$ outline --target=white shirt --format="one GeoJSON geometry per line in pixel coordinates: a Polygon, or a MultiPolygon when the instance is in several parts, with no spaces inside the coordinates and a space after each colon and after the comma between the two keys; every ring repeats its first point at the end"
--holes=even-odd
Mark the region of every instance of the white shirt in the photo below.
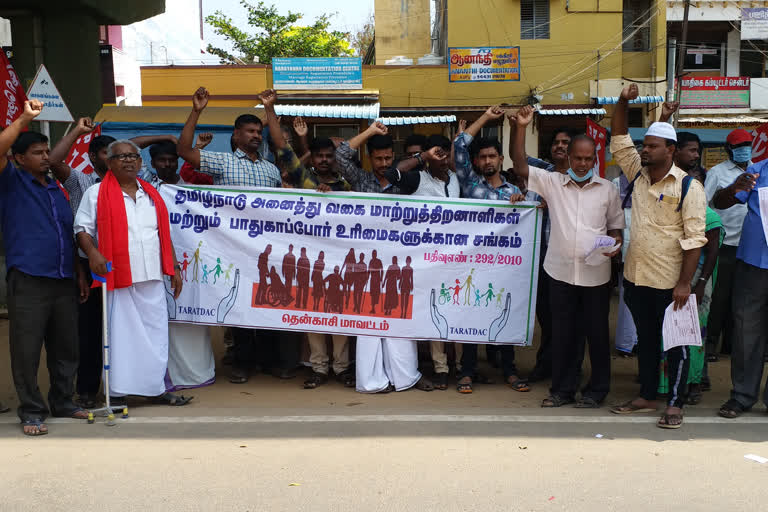
{"type": "MultiPolygon", "coordinates": [[[[135,202],[127,193],[123,192],[128,228],[128,241],[132,283],[163,279],[161,263],[161,253],[156,210],[153,202],[139,185],[135,202]]],[[[75,218],[74,233],[85,232],[97,242],[97,201],[101,183],[86,190],[75,218]]]]}
{"type": "Polygon", "coordinates": [[[437,178],[433,177],[429,171],[425,170],[420,170],[420,182],[418,187],[413,193],[413,195],[424,196],[430,196],[451,197],[456,198],[460,197],[460,186],[455,172],[448,172],[449,180],[447,183],[437,178]]]}
{"type": "MultiPolygon", "coordinates": [[[[719,214],[726,233],[723,244],[735,247],[739,245],[743,223],[747,213],[747,205],[739,203],[725,210],[721,210],[714,207],[712,203],[713,198],[716,192],[731,185],[745,170],[737,166],[734,162],[729,159],[713,167],[707,172],[704,186],[707,202],[715,212],[719,214]]],[[[752,161],[747,164],[752,166],[752,161]]]]}
{"type": "Polygon", "coordinates": [[[625,227],[624,217],[619,193],[611,182],[595,175],[583,187],[579,187],[568,175],[529,166],[528,188],[542,196],[547,203],[551,220],[550,240],[543,268],[552,278],[572,285],[590,287],[602,285],[610,280],[611,266],[610,259],[598,266],[590,266],[586,264],[585,257],[591,250],[597,236],[606,235],[609,230],[619,230],[625,227]]]}

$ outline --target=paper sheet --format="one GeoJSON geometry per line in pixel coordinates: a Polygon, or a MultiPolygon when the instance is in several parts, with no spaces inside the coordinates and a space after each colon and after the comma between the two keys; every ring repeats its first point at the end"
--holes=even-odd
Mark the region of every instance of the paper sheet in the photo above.
{"type": "Polygon", "coordinates": [[[763,229],[765,238],[768,243],[768,187],[763,187],[758,189],[760,211],[763,229]]]}
{"type": "Polygon", "coordinates": [[[691,293],[687,302],[680,310],[674,311],[674,303],[670,304],[666,309],[663,324],[663,350],[665,351],[678,346],[702,346],[701,330],[700,329],[697,302],[695,294],[691,293]]]}
{"type": "Polygon", "coordinates": [[[615,238],[608,236],[598,236],[595,240],[592,248],[585,257],[585,264],[592,266],[599,266],[610,259],[606,255],[618,250],[621,246],[621,244],[616,242],[615,238]]]}

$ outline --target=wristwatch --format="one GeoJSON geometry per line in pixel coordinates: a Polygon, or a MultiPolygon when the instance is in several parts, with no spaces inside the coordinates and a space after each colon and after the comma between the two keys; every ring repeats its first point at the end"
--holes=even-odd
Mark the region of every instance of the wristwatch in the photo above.
{"type": "Polygon", "coordinates": [[[412,157],[418,160],[420,165],[424,166],[424,161],[421,156],[421,155],[420,151],[419,153],[415,153],[412,157]]]}

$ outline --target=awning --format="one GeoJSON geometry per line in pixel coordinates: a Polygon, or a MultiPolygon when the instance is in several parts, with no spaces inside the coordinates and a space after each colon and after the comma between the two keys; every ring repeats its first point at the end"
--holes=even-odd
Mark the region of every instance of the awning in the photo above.
{"type": "MultiPolygon", "coordinates": [[[[300,116],[310,118],[337,118],[360,119],[366,119],[370,120],[378,118],[380,113],[380,103],[372,103],[374,104],[354,105],[323,105],[275,104],[275,113],[280,116],[300,116]]],[[[263,105],[257,105],[255,110],[263,112],[263,105]]]]}
{"type": "MultiPolygon", "coordinates": [[[[112,122],[131,123],[160,124],[167,123],[184,125],[192,107],[130,106],[104,106],[94,117],[94,122],[112,122]]],[[[202,111],[199,121],[199,125],[215,125],[232,127],[236,118],[242,114],[251,114],[264,118],[264,111],[245,107],[208,107],[202,111]]]]}
{"type": "Polygon", "coordinates": [[[768,122],[768,118],[762,118],[745,115],[736,115],[734,116],[710,117],[685,117],[681,116],[678,120],[678,124],[687,125],[700,125],[704,124],[727,125],[758,125],[768,122]]]}
{"type": "MultiPolygon", "coordinates": [[[[640,96],[628,103],[632,104],[663,103],[665,101],[663,96],[640,96]]],[[[598,104],[604,105],[607,104],[614,104],[618,103],[619,97],[617,96],[610,97],[598,97],[594,98],[598,104]]]]}
{"type": "MultiPolygon", "coordinates": [[[[726,138],[733,128],[690,128],[686,126],[680,126],[678,132],[683,131],[692,133],[698,136],[703,144],[708,145],[724,145],[726,138]]],[[[629,134],[634,142],[642,142],[648,129],[646,128],[629,128],[629,134]]]]}
{"type": "Polygon", "coordinates": [[[589,109],[543,109],[536,111],[541,115],[554,115],[561,116],[584,115],[602,115],[606,114],[606,110],[602,108],[591,108],[589,109]]]}
{"type": "Polygon", "coordinates": [[[375,120],[386,125],[402,125],[425,124],[437,124],[451,122],[455,122],[457,119],[455,115],[439,115],[435,116],[421,116],[399,117],[382,117],[375,120]]]}

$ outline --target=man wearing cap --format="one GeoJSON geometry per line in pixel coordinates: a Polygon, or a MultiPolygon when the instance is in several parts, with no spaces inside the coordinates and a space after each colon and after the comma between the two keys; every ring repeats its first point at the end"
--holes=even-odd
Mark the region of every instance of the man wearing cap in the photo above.
{"type": "MultiPolygon", "coordinates": [[[[696,180],[685,180],[687,174],[673,164],[677,138],[674,128],[666,123],[653,123],[644,137],[642,153],[638,153],[628,133],[628,102],[638,97],[637,84],[631,84],[623,90],[613,114],[611,152],[631,183],[632,205],[631,239],[624,270],[625,301],[631,312],[638,330],[638,362],[641,388],[638,398],[612,408],[612,412],[619,414],[655,411],[660,361],[662,354],[660,341],[665,310],[672,302],[677,310],[686,304],[691,293],[691,284],[702,248],[706,244],[705,227],[706,199],[703,188],[696,180]],[[686,193],[684,182],[690,185],[686,193]]],[[[684,387],[686,382],[689,362],[688,347],[680,346],[667,351],[669,394],[667,406],[657,425],[662,428],[679,428],[683,421],[684,387]]]]}
{"type": "Polygon", "coordinates": [[[751,165],[752,135],[744,129],[735,129],[727,137],[725,146],[729,159],[713,167],[706,175],[705,190],[708,203],[721,218],[726,234],[722,247],[720,248],[718,278],[713,294],[710,315],[708,321],[706,347],[708,360],[715,361],[721,333],[723,336],[723,351],[728,352],[731,345],[731,338],[733,326],[733,317],[731,306],[737,249],[739,245],[744,221],[747,211],[747,204],[738,202],[729,208],[721,210],[714,207],[713,199],[717,192],[730,186],[751,165]]]}

